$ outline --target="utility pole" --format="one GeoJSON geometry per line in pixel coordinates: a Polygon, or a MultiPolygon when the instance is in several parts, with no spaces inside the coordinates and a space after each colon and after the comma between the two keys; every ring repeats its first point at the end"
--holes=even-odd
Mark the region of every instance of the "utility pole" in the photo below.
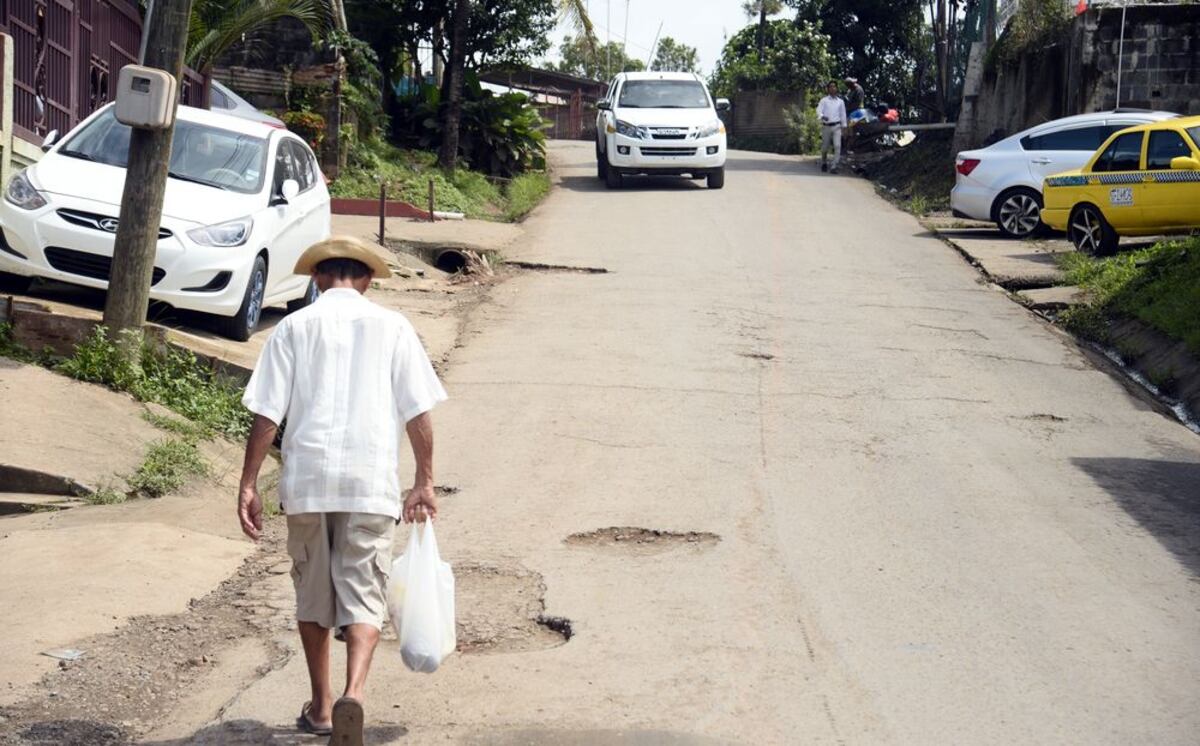
{"type": "Polygon", "coordinates": [[[759,22],[757,40],[759,62],[765,61],[765,40],[767,16],[767,0],[760,0],[759,5],[759,22]]]}
{"type": "MultiPolygon", "coordinates": [[[[121,203],[103,321],[112,336],[125,329],[140,329],[145,321],[174,131],[174,125],[162,131],[132,128],[125,182],[121,203]]],[[[145,33],[144,66],[166,70],[178,80],[181,76],[192,0],[157,0],[154,5],[154,15],[145,33]]]]}

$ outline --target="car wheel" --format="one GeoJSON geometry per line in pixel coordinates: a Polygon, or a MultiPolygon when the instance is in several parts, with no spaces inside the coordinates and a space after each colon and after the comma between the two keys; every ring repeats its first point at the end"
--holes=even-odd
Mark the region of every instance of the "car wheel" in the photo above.
{"type": "Polygon", "coordinates": [[[0,272],[0,292],[19,294],[24,294],[29,290],[33,282],[34,278],[17,275],[5,272],[0,272]]]}
{"type": "Polygon", "coordinates": [[[597,142],[596,149],[597,173],[597,177],[602,180],[607,179],[607,176],[609,169],[606,155],[600,151],[599,145],[597,142]]]}
{"type": "Polygon", "coordinates": [[[316,285],[314,280],[310,279],[304,296],[300,298],[287,302],[287,310],[289,314],[300,310],[312,304],[319,296],[319,290],[316,285]]]}
{"type": "Polygon", "coordinates": [[[707,178],[707,187],[710,189],[719,189],[723,188],[725,180],[725,171],[724,166],[708,173],[707,178]]]}
{"type": "Polygon", "coordinates": [[[1068,231],[1070,239],[1077,250],[1093,256],[1103,256],[1113,253],[1118,246],[1119,238],[1114,230],[1106,221],[1099,209],[1089,204],[1077,206],[1072,212],[1069,221],[1068,231]]]}
{"type": "Polygon", "coordinates": [[[261,255],[255,259],[241,306],[234,317],[219,317],[217,326],[220,334],[236,341],[247,341],[256,328],[261,317],[265,293],[267,274],[266,263],[261,255]]]}
{"type": "Polygon", "coordinates": [[[999,198],[995,210],[995,221],[1001,232],[1008,236],[1016,238],[1025,238],[1033,235],[1043,227],[1040,217],[1042,202],[1041,196],[1034,190],[1019,187],[1003,193],[999,198]]]}
{"type": "Polygon", "coordinates": [[[618,189],[622,187],[623,183],[623,176],[618,170],[611,167],[611,165],[606,165],[605,172],[605,184],[608,189],[618,189]]]}

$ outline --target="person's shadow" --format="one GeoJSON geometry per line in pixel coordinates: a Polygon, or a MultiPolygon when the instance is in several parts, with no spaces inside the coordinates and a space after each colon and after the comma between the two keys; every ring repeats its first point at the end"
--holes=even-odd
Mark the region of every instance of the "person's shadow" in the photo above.
{"type": "MultiPolygon", "coordinates": [[[[227,721],[206,727],[187,737],[163,741],[138,741],[146,746],[255,746],[266,745],[275,746],[284,745],[307,746],[326,743],[328,737],[310,735],[297,731],[293,726],[271,726],[258,721],[244,719],[227,721]]],[[[364,744],[386,744],[407,735],[407,730],[403,725],[385,725],[369,726],[364,727],[364,744]]]]}

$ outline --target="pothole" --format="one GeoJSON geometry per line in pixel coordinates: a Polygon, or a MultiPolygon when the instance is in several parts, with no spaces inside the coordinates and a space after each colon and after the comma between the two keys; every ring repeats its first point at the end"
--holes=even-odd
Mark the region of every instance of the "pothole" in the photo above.
{"type": "Polygon", "coordinates": [[[682,548],[706,549],[714,546],[722,540],[718,535],[708,532],[676,532],[636,527],[611,527],[588,532],[572,534],[564,540],[567,545],[616,552],[645,555],[658,554],[682,548]]]}
{"type": "Polygon", "coordinates": [[[487,563],[462,563],[454,565],[456,588],[456,605],[458,650],[465,654],[526,652],[551,648],[564,644],[574,633],[572,622],[565,618],[545,615],[544,597],[546,588],[542,575],[524,568],[487,563]]]}

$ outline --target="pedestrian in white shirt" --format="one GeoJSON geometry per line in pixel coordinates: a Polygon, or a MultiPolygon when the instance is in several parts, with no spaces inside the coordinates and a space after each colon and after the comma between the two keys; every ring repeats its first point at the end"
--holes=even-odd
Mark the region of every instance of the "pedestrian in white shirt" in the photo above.
{"type": "Polygon", "coordinates": [[[294,273],[312,276],[321,294],[313,304],[282,319],[268,340],[242,400],[255,417],[248,440],[237,511],[243,531],[256,541],[262,533],[262,502],[256,486],[260,468],[282,422],[287,421],[282,444],[283,468],[278,492],[287,520],[287,546],[297,598],[297,619],[311,682],[312,699],[302,706],[296,725],[308,733],[332,736],[330,744],[362,746],[364,684],[386,614],[386,588],[394,529],[402,511],[398,470],[401,429],[407,431],[417,466],[412,489],[402,506],[405,520],[433,519],[437,513],[432,470],[433,432],[429,410],[447,397],[413,328],[401,314],[380,307],[363,297],[373,279],[391,276],[385,252],[358,239],[335,237],[312,246],[299,258],[294,273]],[[330,684],[330,629],[347,644],[346,683],[342,697],[335,702],[330,684]]]}
{"type": "Polygon", "coordinates": [[[841,149],[841,138],[842,130],[847,124],[847,115],[844,101],[838,94],[838,86],[836,81],[830,81],[827,86],[827,95],[820,100],[816,109],[818,117],[821,123],[821,170],[837,173],[841,149]],[[831,163],[827,163],[827,156],[831,150],[833,155],[831,163]]]}

